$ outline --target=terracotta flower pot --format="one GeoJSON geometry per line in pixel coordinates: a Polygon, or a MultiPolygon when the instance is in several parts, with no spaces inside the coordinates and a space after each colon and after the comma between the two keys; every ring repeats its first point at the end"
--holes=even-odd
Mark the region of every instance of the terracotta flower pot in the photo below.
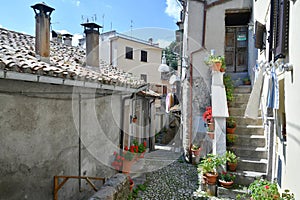
{"type": "Polygon", "coordinates": [[[218,175],[218,173],[205,173],[205,177],[206,183],[211,185],[216,184],[218,175]]]}
{"type": "Polygon", "coordinates": [[[233,181],[227,182],[223,180],[219,180],[220,183],[222,187],[227,188],[231,188],[232,187],[234,182],[233,181]]]}
{"type": "Polygon", "coordinates": [[[213,141],[214,138],[214,134],[215,136],[214,132],[207,132],[207,134],[213,141]]]}
{"type": "Polygon", "coordinates": [[[237,165],[237,163],[231,163],[229,162],[227,163],[229,171],[233,171],[232,172],[236,171],[237,165]]]}
{"type": "Polygon", "coordinates": [[[200,148],[196,150],[192,149],[191,150],[194,156],[200,156],[200,151],[201,153],[202,148],[200,148]]]}
{"type": "Polygon", "coordinates": [[[130,184],[130,191],[132,191],[134,186],[134,182],[132,181],[130,184]]]}
{"type": "Polygon", "coordinates": [[[213,62],[212,65],[212,70],[215,71],[220,71],[222,64],[222,62],[213,62]]]}
{"type": "Polygon", "coordinates": [[[127,174],[131,172],[131,168],[134,161],[135,160],[128,161],[130,160],[123,160],[123,165],[122,172],[126,174],[127,174]]]}
{"type": "Polygon", "coordinates": [[[234,134],[235,130],[236,130],[236,126],[233,128],[226,127],[226,133],[230,134],[234,134]]]}

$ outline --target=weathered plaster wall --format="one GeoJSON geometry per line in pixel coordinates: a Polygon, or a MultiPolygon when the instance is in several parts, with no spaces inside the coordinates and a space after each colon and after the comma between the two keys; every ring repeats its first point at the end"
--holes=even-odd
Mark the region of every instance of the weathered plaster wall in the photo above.
{"type": "MultiPolygon", "coordinates": [[[[72,99],[73,88],[59,85],[42,84],[17,81],[0,80],[0,144],[1,148],[0,155],[0,197],[7,200],[16,199],[53,199],[53,175],[78,175],[79,144],[78,137],[78,100],[75,94],[72,99]]],[[[81,121],[82,125],[81,170],[82,175],[105,177],[109,177],[115,172],[101,162],[108,162],[111,155],[119,141],[119,129],[118,125],[119,119],[119,111],[120,99],[117,95],[112,98],[108,97],[84,100],[94,95],[82,95],[81,121]]],[[[78,180],[69,180],[66,184],[59,192],[60,199],[79,199],[90,193],[86,191],[78,194],[78,180]]],[[[87,188],[86,183],[82,181],[83,188],[87,188]]],[[[89,90],[83,90],[86,92],[94,92],[89,90]]]]}
{"type": "Polygon", "coordinates": [[[283,183],[283,188],[287,188],[294,192],[296,199],[300,198],[300,188],[298,180],[300,179],[300,174],[298,173],[299,165],[299,160],[300,144],[300,122],[298,114],[300,113],[300,106],[299,108],[300,97],[299,93],[300,89],[300,73],[299,69],[300,63],[299,57],[300,43],[299,35],[300,31],[299,23],[300,13],[300,2],[295,0],[294,4],[291,0],[290,3],[290,21],[289,28],[290,26],[289,35],[289,58],[288,62],[292,63],[294,67],[293,73],[289,72],[286,72],[285,77],[285,102],[286,116],[287,146],[287,151],[286,170],[283,175],[285,179],[283,183]]]}

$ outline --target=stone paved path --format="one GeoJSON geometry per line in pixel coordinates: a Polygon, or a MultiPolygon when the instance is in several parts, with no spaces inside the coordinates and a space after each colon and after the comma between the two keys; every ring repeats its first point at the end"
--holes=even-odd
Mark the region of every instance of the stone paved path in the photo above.
{"type": "Polygon", "coordinates": [[[192,199],[193,193],[197,190],[198,186],[197,182],[198,182],[197,170],[196,166],[180,161],[176,160],[168,166],[153,172],[146,173],[146,181],[145,183],[147,186],[145,191],[140,191],[137,199],[162,200],[168,200],[192,199]]]}

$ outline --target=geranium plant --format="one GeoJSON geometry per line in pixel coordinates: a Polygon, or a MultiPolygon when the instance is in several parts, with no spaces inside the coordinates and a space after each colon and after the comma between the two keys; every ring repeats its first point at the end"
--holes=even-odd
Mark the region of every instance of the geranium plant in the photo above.
{"type": "Polygon", "coordinates": [[[235,177],[236,176],[232,174],[232,173],[224,171],[221,171],[223,172],[219,175],[219,179],[223,181],[228,182],[234,181],[235,177]]]}
{"type": "Polygon", "coordinates": [[[212,108],[213,107],[210,106],[206,107],[206,111],[203,113],[202,117],[204,122],[207,123],[211,123],[213,121],[212,112],[212,108]]]}
{"type": "Polygon", "coordinates": [[[277,185],[276,181],[272,183],[268,181],[263,179],[258,179],[260,180],[255,180],[254,182],[250,184],[249,188],[251,196],[253,200],[262,200],[260,199],[269,200],[280,199],[280,195],[278,191],[277,185]]]}
{"type": "Polygon", "coordinates": [[[122,168],[123,162],[124,160],[129,161],[134,161],[135,159],[136,158],[143,157],[147,147],[147,145],[146,141],[140,144],[135,140],[134,140],[132,145],[128,147],[129,146],[125,146],[123,151],[120,152],[122,153],[117,153],[116,150],[113,154],[114,158],[112,164],[111,164],[116,170],[120,170],[122,168]]]}

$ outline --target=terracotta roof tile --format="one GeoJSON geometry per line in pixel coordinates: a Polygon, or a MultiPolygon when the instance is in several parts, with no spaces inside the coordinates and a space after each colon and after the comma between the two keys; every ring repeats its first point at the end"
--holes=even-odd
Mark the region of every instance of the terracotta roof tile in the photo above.
{"type": "Polygon", "coordinates": [[[146,84],[145,82],[123,71],[115,67],[101,67],[98,71],[94,71],[87,67],[82,67],[85,62],[85,50],[79,47],[73,47],[51,41],[50,46],[50,64],[42,61],[35,57],[35,53],[34,49],[35,43],[34,37],[29,35],[0,28],[0,69],[8,71],[13,71],[21,73],[39,74],[43,76],[58,77],[75,80],[82,80],[90,82],[99,82],[105,84],[123,86],[134,88],[138,88],[146,84]]]}

